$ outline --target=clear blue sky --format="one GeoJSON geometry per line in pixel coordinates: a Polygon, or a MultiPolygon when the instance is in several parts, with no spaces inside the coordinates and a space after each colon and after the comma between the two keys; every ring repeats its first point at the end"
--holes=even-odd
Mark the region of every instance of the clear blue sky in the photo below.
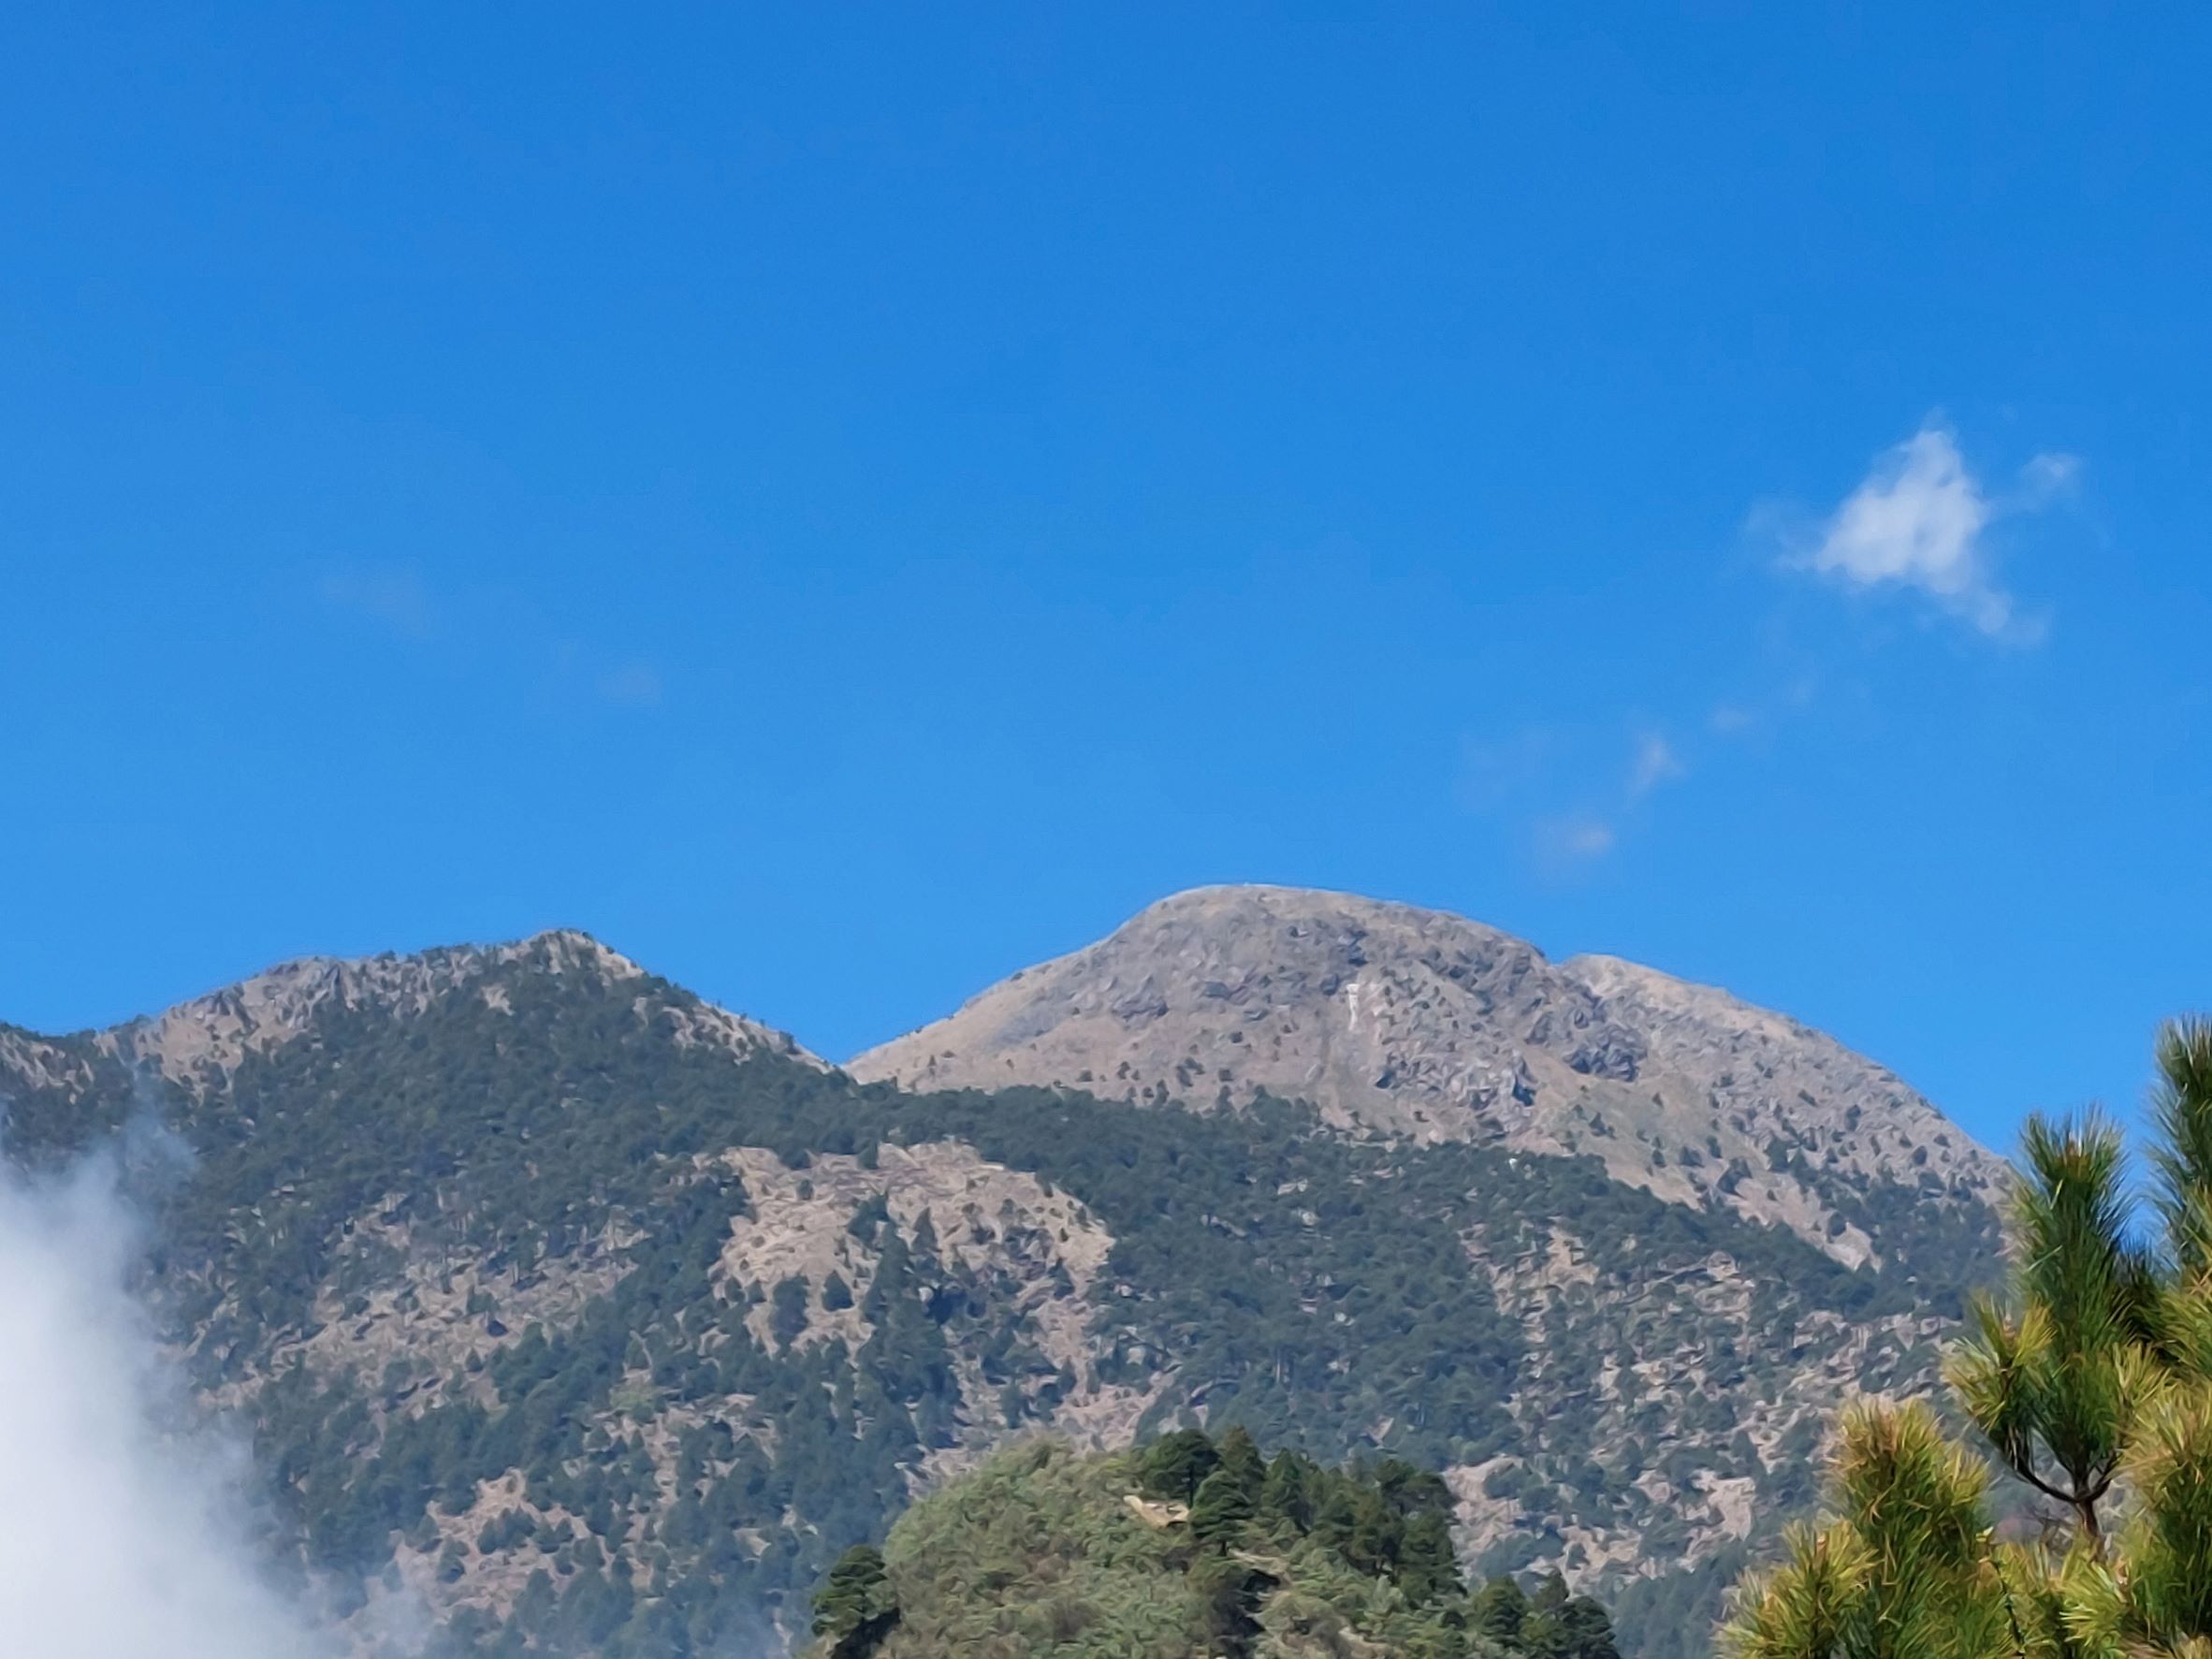
{"type": "Polygon", "coordinates": [[[573,924],[839,1057],[1186,884],[1240,879],[1335,886],[1461,910],[1565,952],[1616,951],[1791,1011],[1892,1064],[1995,1143],[2030,1104],[2137,1098],[2154,1019],[2212,999],[2203,930],[2212,909],[2212,14],[2201,8],[1851,7],[105,7],[32,3],[0,29],[0,1017],[50,1029],[115,1020],[302,952],[364,953],[573,924]]]}

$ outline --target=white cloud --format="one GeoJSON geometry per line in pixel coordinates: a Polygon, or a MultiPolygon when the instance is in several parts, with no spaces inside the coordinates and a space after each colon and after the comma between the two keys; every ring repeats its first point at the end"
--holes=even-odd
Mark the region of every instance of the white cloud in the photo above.
{"type": "Polygon", "coordinates": [[[1932,422],[1885,454],[1823,527],[1817,545],[1789,560],[1853,588],[1913,589],[1989,637],[2029,644],[2042,633],[2042,619],[2024,614],[2016,599],[1999,582],[1984,532],[2001,517],[2036,510],[2069,485],[2079,465],[2071,456],[2043,455],[2030,459],[2021,475],[2021,493],[2010,500],[1993,500],[1965,463],[1952,432],[1932,422]]]}
{"type": "Polygon", "coordinates": [[[188,1428],[183,1399],[164,1373],[153,1338],[124,1286],[134,1233],[106,1162],[97,1161],[64,1182],[35,1185],[0,1171],[0,1481],[13,1522],[0,1539],[0,1603],[8,1651],[60,1659],[295,1659],[327,1651],[256,1568],[238,1493],[246,1466],[238,1452],[188,1428]]]}
{"type": "Polygon", "coordinates": [[[1538,850],[1548,862],[1558,866],[1583,865],[1603,857],[1614,849],[1618,835],[1611,824],[1594,817],[1576,815],[1544,820],[1535,825],[1538,850]]]}
{"type": "Polygon", "coordinates": [[[1645,733],[1639,737],[1626,780],[1627,794],[1632,801],[1644,797],[1662,785],[1687,776],[1687,767],[1667,739],[1657,733],[1645,733]]]}
{"type": "Polygon", "coordinates": [[[2078,478],[2081,464],[2078,457],[2061,453],[2045,453],[2032,457],[2020,473],[2021,495],[2016,504],[2022,511],[2039,507],[2070,491],[2078,478]]]}

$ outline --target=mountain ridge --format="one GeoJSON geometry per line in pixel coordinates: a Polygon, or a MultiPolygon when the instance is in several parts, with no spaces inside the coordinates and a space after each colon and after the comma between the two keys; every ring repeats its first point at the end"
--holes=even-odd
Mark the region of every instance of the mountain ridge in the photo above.
{"type": "Polygon", "coordinates": [[[1787,1226],[1848,1263],[1867,1259],[1871,1239],[1832,1197],[1785,1167],[1793,1150],[1828,1174],[1920,1186],[1923,1173],[1950,1195],[1996,1196],[2004,1166],[1892,1072],[1792,1018],[1613,956],[1579,955],[1553,963],[1527,940],[1451,913],[1351,895],[1276,886],[1228,885],[1193,889],[1151,905],[1099,941],[1008,975],[944,1017],[848,1060],[852,1075],[915,1087],[1027,1084],[1083,1088],[1122,1098],[1243,1103],[1261,1092],[1310,1099],[1334,1127],[1413,1141],[1491,1140],[1533,1151],[1596,1154],[1613,1175],[1676,1201],[1726,1207],[1787,1226]]]}
{"type": "MultiPolygon", "coordinates": [[[[858,1079],[579,934],[557,932],[509,944],[285,966],[118,1028],[49,1039],[0,1026],[0,1153],[21,1163],[63,1163],[151,1114],[195,1152],[148,1189],[147,1300],[204,1403],[249,1429],[284,1548],[344,1618],[407,1594],[436,1611],[457,1653],[701,1656],[756,1611],[779,1626],[838,1551],[1011,1437],[1041,1431],[1106,1448],[1180,1423],[1233,1424],[1328,1459],[1400,1456],[1443,1475],[1463,1557],[1479,1572],[1556,1568],[1634,1614],[1641,1659],[1681,1659],[1755,1541],[1807,1506],[1819,1427],[1840,1391],[1919,1392],[1933,1378],[1937,1340],[1994,1253],[1995,1217],[1977,1188],[1891,1180],[1811,1129],[1761,1161],[1842,1224],[1818,1239],[1727,1203],[1681,1202],[1609,1171],[1608,1139],[1635,1145],[1647,1176],[1675,1168],[1609,1094],[1610,1138],[1562,1102],[1583,1144],[1537,1150],[1501,1134],[1399,1134],[1258,1081],[1232,1111],[1169,1072],[1122,1099],[1072,1084],[908,1088],[858,1079]]],[[[1324,997],[1357,984],[1416,1080],[1467,1075],[1501,1029],[1539,1087],[1633,1087],[1707,1053],[1802,1043],[1803,1027],[1622,965],[1585,964],[1575,981],[1509,935],[1406,908],[1374,907],[1349,933],[1367,957],[1324,997]],[[1462,1053],[1404,1054],[1445,986],[1484,994],[1517,1024],[1461,1025],[1462,1053]],[[1390,928],[1434,936],[1408,966],[1390,928]]],[[[1312,961],[1242,963],[1212,997],[1261,1034],[1282,987],[1327,979],[1347,931],[1290,917],[1312,961]]],[[[1137,972],[1101,1006],[1135,992],[1173,1018],[1181,982],[1137,972]]],[[[1197,926],[1184,935],[1202,969],[1222,941],[1197,926]]]]}
{"type": "MultiPolygon", "coordinates": [[[[506,941],[453,944],[350,957],[318,953],[284,959],[235,981],[116,1024],[51,1035],[0,1024],[0,1061],[24,1069],[60,1064],[67,1046],[84,1045],[125,1063],[148,1066],[171,1081],[191,1084],[234,1069],[245,1055],[283,1044],[299,1034],[323,1004],[379,1004],[403,1011],[421,1009],[439,992],[460,988],[512,962],[555,973],[588,970],[611,981],[657,981],[645,968],[582,929],[556,926],[506,941]]],[[[695,997],[699,1023],[694,1035],[722,1042],[737,1053],[760,1046],[820,1066],[826,1064],[786,1031],[695,997]]]]}

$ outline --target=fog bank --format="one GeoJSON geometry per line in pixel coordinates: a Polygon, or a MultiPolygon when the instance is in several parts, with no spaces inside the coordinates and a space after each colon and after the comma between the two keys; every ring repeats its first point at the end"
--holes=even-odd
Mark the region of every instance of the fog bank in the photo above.
{"type": "Polygon", "coordinates": [[[186,1426],[182,1391],[125,1285],[135,1230],[110,1159],[95,1157],[60,1179],[34,1181],[0,1168],[0,1633],[7,1651],[47,1659],[294,1659],[326,1651],[258,1570],[245,1522],[244,1460],[217,1437],[186,1426]]]}

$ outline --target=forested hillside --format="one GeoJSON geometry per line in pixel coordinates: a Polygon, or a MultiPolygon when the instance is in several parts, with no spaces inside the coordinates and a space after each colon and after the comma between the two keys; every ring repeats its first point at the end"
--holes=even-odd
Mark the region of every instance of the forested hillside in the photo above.
{"type": "MultiPolygon", "coordinates": [[[[1197,1419],[1332,1464],[1355,1454],[1443,1473],[1462,1554],[1474,1573],[1554,1569],[1614,1605],[1633,1654],[1701,1652],[1719,1592],[1759,1531],[1807,1504],[1820,1415],[1841,1390],[1925,1387],[1941,1329],[1992,1258],[1995,1227],[1971,1193],[1918,1203],[1913,1189],[1838,1173],[1827,1183],[1878,1259],[1852,1268],[1791,1230],[1615,1181],[1597,1158],[1328,1131],[1312,1107],[1262,1094],[1232,1112],[1037,1088],[912,1094],[854,1080],[572,934],[521,946],[285,971],[137,1026],[60,1040],[0,1029],[7,1155],[47,1165],[150,1119],[169,1127],[193,1156],[141,1159],[136,1186],[153,1216],[144,1287],[207,1401],[246,1424],[274,1499],[275,1548],[341,1613],[406,1590],[429,1599],[464,1650],[653,1655],[703,1652],[736,1628],[801,1630],[808,1598],[838,1555],[1006,1437],[1045,1430],[1104,1448],[1197,1419]]],[[[1820,1160],[1818,1144],[1777,1144],[1775,1165],[1820,1160]]]]}
{"type": "Polygon", "coordinates": [[[1245,1431],[1233,1427],[1217,1440],[1195,1430],[1168,1434],[1138,1452],[1079,1457],[1060,1444],[1030,1442],[996,1454],[982,1469],[924,1498],[895,1524],[882,1550],[858,1545],[837,1562],[815,1600],[813,1659],[1183,1659],[1193,1652],[1239,1659],[1388,1655],[1394,1659],[1618,1659],[1614,1633],[1604,1608],[1549,1575],[1532,1595],[1506,1575],[1471,1594],[1452,1553],[1450,1492],[1434,1475],[1392,1459],[1332,1469],[1288,1449],[1269,1457],[1245,1431]]]}

